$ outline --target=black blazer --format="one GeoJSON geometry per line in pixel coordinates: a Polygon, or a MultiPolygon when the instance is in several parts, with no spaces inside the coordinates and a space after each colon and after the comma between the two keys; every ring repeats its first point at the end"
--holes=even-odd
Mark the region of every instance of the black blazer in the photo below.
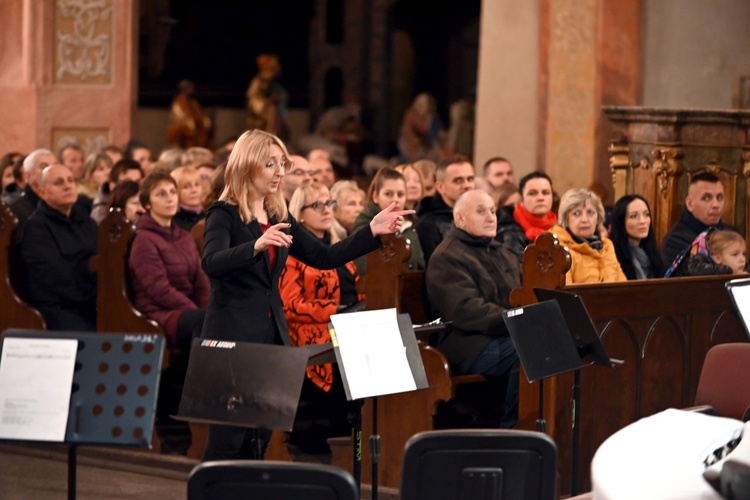
{"type": "MultiPolygon", "coordinates": [[[[333,246],[326,246],[305,229],[290,215],[287,220],[291,225],[285,232],[292,235],[293,241],[289,248],[277,247],[277,255],[274,270],[269,270],[270,259],[268,250],[253,257],[255,241],[263,234],[256,219],[246,225],[240,217],[238,207],[224,202],[214,202],[207,211],[205,234],[205,242],[202,265],[211,282],[211,292],[201,337],[212,339],[249,342],[290,344],[289,336],[278,285],[279,278],[289,254],[308,265],[321,269],[333,269],[381,246],[380,239],[373,236],[369,226],[333,246]]],[[[270,223],[277,224],[273,218],[270,223]]]]}

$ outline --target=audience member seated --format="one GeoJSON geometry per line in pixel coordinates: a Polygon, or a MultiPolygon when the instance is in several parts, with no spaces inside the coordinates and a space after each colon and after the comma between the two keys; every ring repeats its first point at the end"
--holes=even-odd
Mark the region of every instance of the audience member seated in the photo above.
{"type": "Polygon", "coordinates": [[[110,145],[105,146],[101,151],[109,156],[112,160],[113,165],[125,157],[122,149],[112,144],[108,144],[110,145]]]}
{"type": "Polygon", "coordinates": [[[76,144],[73,143],[63,146],[58,152],[57,158],[59,162],[67,167],[73,174],[76,181],[80,181],[82,179],[84,172],[84,160],[85,154],[82,148],[76,144]]]}
{"type": "Polygon", "coordinates": [[[498,156],[490,158],[486,161],[483,167],[483,177],[494,190],[505,184],[513,184],[515,183],[513,168],[509,160],[503,157],[498,156]]]}
{"type": "Polygon", "coordinates": [[[654,278],[663,276],[661,257],[657,249],[655,233],[652,222],[650,208],[645,198],[639,195],[625,195],[616,202],[611,214],[611,226],[609,234],[614,246],[617,258],[624,273],[628,280],[654,278]]]}
{"type": "Polygon", "coordinates": [[[625,281],[626,278],[620,266],[611,240],[601,236],[605,214],[601,199],[589,189],[579,188],[569,190],[561,197],[557,223],[549,231],[556,235],[561,245],[569,249],[571,260],[571,267],[566,276],[566,284],[625,281]]]}
{"type": "Polygon", "coordinates": [[[426,270],[426,286],[434,316],[453,323],[452,328],[439,336],[437,347],[446,355],[455,371],[460,374],[479,374],[496,379],[508,377],[504,416],[501,421],[501,427],[511,428],[518,418],[519,360],[501,313],[509,307],[510,292],[521,285],[520,267],[514,255],[495,240],[497,220],[493,201],[487,193],[474,189],[460,196],[454,206],[455,225],[436,249],[426,270]]]}
{"type": "Polygon", "coordinates": [[[210,191],[211,189],[211,179],[217,167],[217,165],[213,163],[205,162],[197,162],[198,166],[197,166],[200,176],[202,191],[202,195],[204,199],[210,191]]]}
{"type": "MultiPolygon", "coordinates": [[[[335,269],[321,270],[307,265],[290,255],[279,279],[279,288],[289,331],[291,344],[299,346],[331,342],[328,326],[330,317],[343,309],[364,299],[364,295],[357,294],[355,287],[358,276],[354,264],[350,262],[335,269]]],[[[302,393],[302,411],[298,413],[298,419],[309,415],[313,422],[306,433],[296,428],[290,440],[297,445],[310,449],[325,449],[327,437],[351,434],[351,424],[347,422],[347,404],[343,385],[335,367],[329,364],[307,366],[307,376],[302,393]],[[329,421],[327,426],[318,425],[318,421],[329,421]]],[[[289,213],[299,221],[302,226],[327,246],[340,241],[332,230],[334,200],[325,186],[317,182],[302,184],[295,192],[289,204],[289,213]]]]}
{"type": "Polygon", "coordinates": [[[145,315],[154,320],[164,328],[169,344],[188,351],[192,339],[200,335],[210,290],[209,281],[201,266],[201,258],[190,233],[177,226],[173,220],[179,206],[176,181],[167,172],[154,172],[143,180],[139,193],[140,202],[147,211],[138,220],[129,258],[129,268],[132,281],[135,307],[145,315]]]}
{"type": "Polygon", "coordinates": [[[54,163],[42,171],[39,193],[41,200],[37,208],[21,228],[21,255],[27,276],[27,291],[29,303],[41,312],[49,330],[96,331],[96,277],[88,268],[90,258],[96,254],[98,233],[96,223],[76,204],[77,198],[76,183],[73,175],[67,167],[54,163]]]}
{"type": "Polygon", "coordinates": [[[155,170],[170,172],[176,168],[185,164],[183,160],[186,152],[183,148],[175,146],[163,149],[160,153],[156,161],[153,165],[152,171],[155,170]]]}
{"type": "Polygon", "coordinates": [[[133,160],[139,163],[144,176],[150,174],[154,167],[154,162],[152,152],[146,144],[136,139],[131,139],[128,143],[124,154],[125,158],[133,160]]]}
{"type": "Polygon", "coordinates": [[[111,195],[110,202],[108,206],[108,212],[113,208],[119,208],[128,220],[136,222],[139,216],[145,212],[139,198],[139,184],[127,178],[116,185],[111,195]]]}
{"type": "Polygon", "coordinates": [[[670,266],[667,270],[668,276],[680,276],[685,274],[686,259],[681,260],[678,266],[673,267],[676,258],[689,247],[698,235],[710,227],[715,227],[719,229],[729,229],[721,220],[724,209],[724,187],[717,176],[709,172],[702,172],[691,177],[689,185],[683,212],[679,220],[669,229],[662,242],[660,251],[664,266],[670,266]]]}
{"type": "Polygon", "coordinates": [[[470,190],[474,189],[474,168],[466,157],[458,155],[441,161],[437,168],[435,188],[437,192],[433,197],[423,198],[420,209],[417,213],[418,219],[416,229],[424,255],[425,263],[429,263],[430,257],[438,245],[453,225],[453,215],[452,210],[456,201],[461,194],[470,190]]]}
{"type": "Polygon", "coordinates": [[[190,147],[185,152],[182,159],[183,165],[208,164],[213,164],[214,160],[214,153],[210,149],[203,147],[190,147]]]}
{"type": "MultiPolygon", "coordinates": [[[[354,223],[352,232],[355,233],[364,227],[368,227],[373,218],[392,203],[396,203],[396,210],[403,210],[406,197],[406,182],[403,175],[392,167],[384,167],[377,172],[368,189],[366,206],[357,217],[354,223]]],[[[412,218],[408,215],[404,217],[400,232],[396,234],[407,238],[411,245],[411,255],[406,263],[409,270],[419,270],[425,268],[424,254],[420,245],[420,240],[412,218]]],[[[363,255],[354,260],[360,276],[367,275],[367,255],[363,255]]]]}
{"type": "MultiPolygon", "coordinates": [[[[291,343],[298,346],[330,342],[328,327],[330,316],[365,297],[358,295],[355,289],[355,283],[358,278],[355,266],[350,262],[335,269],[322,270],[309,266],[290,255],[280,278],[279,286],[290,335],[291,343]]],[[[328,247],[340,240],[331,231],[335,201],[330,196],[328,189],[320,183],[316,182],[302,186],[295,191],[289,206],[289,213],[298,220],[302,226],[328,247]]],[[[308,366],[307,371],[308,377],[317,386],[325,391],[329,391],[333,380],[333,368],[330,364],[308,366]]]]}
{"type": "Polygon", "coordinates": [[[9,206],[19,222],[19,228],[28,219],[37,207],[41,198],[39,194],[41,178],[43,170],[48,166],[57,163],[54,155],[49,149],[38,149],[33,151],[24,159],[23,166],[24,173],[26,180],[26,184],[21,195],[9,206]]]}
{"type": "Polygon", "coordinates": [[[289,204],[293,194],[300,185],[307,184],[313,181],[311,174],[313,169],[305,157],[298,155],[290,155],[289,160],[292,162],[289,168],[282,177],[280,187],[286,202],[289,204]]]}
{"type": "Polygon", "coordinates": [[[15,152],[5,153],[0,160],[0,170],[2,182],[1,183],[1,189],[5,190],[7,186],[15,182],[13,172],[13,165],[23,156],[19,153],[15,152]]]}
{"type": "Polygon", "coordinates": [[[436,173],[437,165],[434,161],[426,159],[422,159],[412,163],[416,170],[420,172],[422,176],[424,192],[422,197],[433,197],[436,193],[435,189],[436,177],[436,173]]]}
{"type": "Polygon", "coordinates": [[[687,268],[684,274],[690,276],[724,274],[747,274],[746,242],[741,235],[731,230],[718,230],[710,228],[697,236],[685,257],[687,261],[687,268]]]}
{"type": "Polygon", "coordinates": [[[334,169],[329,152],[324,149],[315,149],[310,151],[307,157],[311,167],[310,176],[316,181],[324,185],[330,189],[336,180],[334,169]]]}
{"type": "Polygon", "coordinates": [[[0,162],[0,165],[3,165],[2,169],[3,173],[2,201],[9,205],[21,197],[26,184],[25,172],[23,169],[23,161],[25,157],[17,153],[7,153],[0,162]],[[9,181],[5,178],[10,170],[10,177],[9,181]]]}
{"type": "Polygon", "coordinates": [[[85,164],[83,176],[77,185],[78,193],[87,197],[91,201],[93,207],[93,201],[96,197],[100,187],[108,180],[113,164],[112,159],[106,153],[90,154],[85,164]]]}
{"type": "Polygon", "coordinates": [[[175,168],[171,173],[172,177],[175,179],[178,191],[179,209],[173,219],[176,225],[189,232],[201,220],[205,217],[205,213],[202,203],[203,196],[202,185],[199,172],[194,166],[183,166],[175,168]]]}
{"type": "Polygon", "coordinates": [[[535,171],[524,176],[519,183],[519,189],[521,193],[521,200],[514,206],[500,206],[497,212],[498,222],[498,230],[496,238],[501,244],[515,255],[518,261],[522,263],[524,250],[528,244],[535,242],[539,235],[548,230],[557,222],[557,215],[552,211],[553,201],[553,191],[550,177],[542,172],[535,171]]]}
{"type": "Polygon", "coordinates": [[[340,180],[335,183],[331,189],[331,198],[336,201],[336,207],[334,211],[334,220],[332,229],[339,239],[343,239],[352,232],[354,223],[357,218],[364,208],[366,199],[366,193],[358,186],[356,182],[348,180],[340,180]]]}
{"type": "Polygon", "coordinates": [[[411,164],[403,164],[395,167],[395,170],[399,172],[403,175],[406,182],[406,198],[404,206],[408,209],[418,210],[420,201],[424,196],[424,182],[422,178],[422,174],[411,164]]]}
{"type": "Polygon", "coordinates": [[[108,211],[112,191],[118,183],[124,180],[131,180],[140,183],[143,177],[143,172],[139,163],[133,160],[128,159],[124,159],[115,163],[110,172],[108,181],[101,185],[93,202],[93,206],[91,210],[91,216],[98,224],[105,218],[108,211]]]}

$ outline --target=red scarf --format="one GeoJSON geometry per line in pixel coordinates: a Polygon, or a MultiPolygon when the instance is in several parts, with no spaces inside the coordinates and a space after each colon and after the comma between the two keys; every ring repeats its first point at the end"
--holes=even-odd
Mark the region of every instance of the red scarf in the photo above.
{"type": "Polygon", "coordinates": [[[551,211],[541,217],[536,216],[527,211],[523,205],[519,203],[515,207],[513,213],[513,218],[523,229],[528,240],[533,243],[540,234],[546,231],[556,223],[557,217],[555,213],[551,211]]]}

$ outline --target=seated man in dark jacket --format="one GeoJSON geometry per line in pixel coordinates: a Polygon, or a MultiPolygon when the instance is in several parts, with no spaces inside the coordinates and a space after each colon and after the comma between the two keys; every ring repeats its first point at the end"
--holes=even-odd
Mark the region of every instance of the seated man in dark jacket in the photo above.
{"type": "Polygon", "coordinates": [[[456,372],[464,374],[482,374],[489,378],[509,378],[505,402],[505,412],[500,427],[511,428],[518,418],[519,360],[501,313],[510,306],[509,296],[512,289],[521,286],[520,268],[516,257],[495,240],[497,222],[494,203],[489,195],[481,191],[473,190],[461,195],[454,207],[454,226],[437,247],[428,265],[426,273],[427,292],[436,317],[453,322],[453,330],[441,335],[437,346],[448,358],[456,372]]]}
{"type": "Polygon", "coordinates": [[[715,174],[708,172],[701,172],[691,177],[685,202],[685,207],[679,220],[669,229],[661,244],[661,255],[663,264],[668,267],[666,276],[681,276],[687,274],[687,263],[689,259],[684,257],[683,252],[689,248],[698,235],[712,227],[719,229],[732,229],[721,221],[723,215],[725,201],[724,188],[720,180],[715,174]]]}
{"type": "Polygon", "coordinates": [[[41,312],[50,330],[96,331],[96,277],[88,268],[89,258],[97,253],[97,224],[75,204],[78,197],[75,180],[70,170],[61,164],[53,164],[42,171],[39,193],[41,200],[37,208],[22,227],[21,254],[26,270],[29,302],[41,312]]]}

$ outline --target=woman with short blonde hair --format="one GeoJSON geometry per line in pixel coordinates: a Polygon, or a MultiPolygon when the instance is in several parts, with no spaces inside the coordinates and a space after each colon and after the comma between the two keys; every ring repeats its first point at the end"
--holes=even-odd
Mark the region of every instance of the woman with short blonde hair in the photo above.
{"type": "Polygon", "coordinates": [[[625,281],[626,278],[617,259],[613,243],[610,239],[602,236],[605,213],[601,200],[593,191],[583,188],[579,188],[566,191],[561,198],[558,213],[558,224],[554,225],[549,231],[556,235],[562,245],[568,248],[571,258],[571,267],[566,276],[566,284],[579,283],[625,281]]]}

